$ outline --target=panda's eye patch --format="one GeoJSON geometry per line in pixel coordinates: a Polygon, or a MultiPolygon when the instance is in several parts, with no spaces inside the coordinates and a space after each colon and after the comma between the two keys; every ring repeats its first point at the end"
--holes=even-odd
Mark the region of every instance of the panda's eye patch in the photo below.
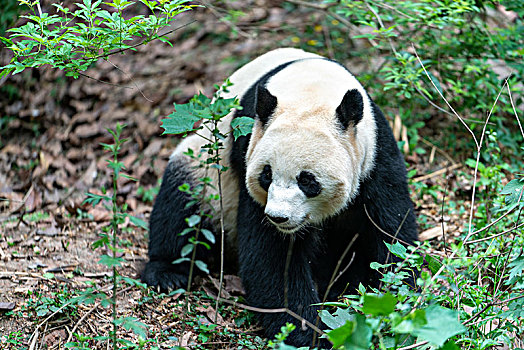
{"type": "Polygon", "coordinates": [[[311,198],[317,196],[321,193],[322,188],[321,186],[313,174],[307,171],[302,171],[297,177],[297,182],[300,189],[308,198],[311,198]]]}
{"type": "Polygon", "coordinates": [[[272,180],[272,170],[270,165],[265,165],[262,171],[259,176],[259,182],[261,187],[267,192],[271,184],[272,180]]]}

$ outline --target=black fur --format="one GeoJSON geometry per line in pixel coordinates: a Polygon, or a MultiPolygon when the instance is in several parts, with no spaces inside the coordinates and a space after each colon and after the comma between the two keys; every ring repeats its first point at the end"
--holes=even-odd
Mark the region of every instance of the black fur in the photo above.
{"type": "Polygon", "coordinates": [[[322,188],[321,186],[313,174],[307,171],[302,171],[297,178],[297,183],[299,188],[308,198],[312,198],[318,196],[321,192],[322,188]]]}
{"type": "Polygon", "coordinates": [[[261,121],[263,125],[267,124],[271,116],[272,116],[277,105],[277,101],[276,97],[271,94],[262,84],[258,84],[256,90],[256,94],[255,98],[256,114],[257,118],[261,121]]]}
{"type": "Polygon", "coordinates": [[[338,119],[340,125],[343,131],[347,129],[350,123],[354,126],[358,124],[363,117],[363,100],[361,95],[359,91],[355,89],[347,91],[343,98],[341,104],[337,107],[336,111],[336,115],[338,119]]]}
{"type": "MultiPolygon", "coordinates": [[[[185,219],[198,211],[197,205],[187,206],[192,198],[179,190],[179,186],[186,183],[191,184],[196,183],[188,164],[179,159],[169,163],[165,171],[159,193],[154,204],[150,219],[149,252],[148,250],[149,261],[141,275],[141,280],[151,286],[156,286],[165,291],[182,287],[187,288],[189,265],[187,261],[177,264],[172,264],[173,261],[181,257],[181,250],[188,242],[190,234],[179,236],[181,232],[188,227],[185,219]]],[[[200,260],[204,258],[207,252],[199,247],[197,254],[200,260]]],[[[203,228],[211,229],[210,224],[204,223],[203,228]]]]}
{"type": "Polygon", "coordinates": [[[265,165],[262,171],[259,176],[259,182],[261,187],[266,191],[268,191],[272,181],[272,170],[270,165],[265,165]]]}
{"type": "MultiPolygon", "coordinates": [[[[376,224],[384,231],[395,234],[405,216],[405,221],[399,231],[398,238],[409,243],[416,241],[416,226],[413,208],[408,191],[404,161],[388,124],[380,110],[373,103],[372,107],[377,128],[375,167],[361,184],[359,194],[347,208],[318,227],[309,227],[294,235],[293,247],[289,269],[285,278],[284,273],[291,236],[283,234],[265,220],[263,207],[254,201],[248,192],[245,183],[245,158],[250,136],[244,136],[237,139],[229,153],[232,172],[227,175],[237,177],[240,190],[238,212],[238,255],[239,273],[245,288],[247,301],[254,306],[262,308],[278,308],[287,307],[314,324],[317,318],[318,306],[311,305],[321,302],[334,269],[343,252],[354,237],[359,234],[341,266],[346,266],[352,258],[354,260],[330,291],[328,299],[333,300],[344,291],[348,293],[354,292],[359,284],[377,286],[379,276],[369,266],[372,261],[385,262],[388,255],[384,242],[392,242],[391,238],[380,231],[368,218],[365,209],[376,224]]],[[[184,218],[190,215],[196,208],[185,208],[189,198],[176,189],[181,183],[194,181],[186,165],[170,163],[152,212],[149,254],[150,260],[142,277],[147,284],[164,288],[184,287],[187,280],[187,266],[169,264],[173,260],[179,258],[181,249],[187,242],[187,236],[177,236],[186,226],[184,218]]],[[[300,322],[286,313],[260,313],[259,317],[268,337],[273,337],[286,322],[294,323],[298,328],[291,333],[286,342],[296,346],[310,345],[314,333],[308,328],[302,331],[300,322]]],[[[362,119],[362,97],[349,90],[337,111],[343,128],[355,125],[362,119]]],[[[256,86],[264,86],[268,79],[289,64],[285,64],[271,71],[254,84],[241,99],[242,110],[237,112],[234,116],[256,116],[256,86]]],[[[320,189],[307,185],[304,193],[313,195],[320,189]]],[[[327,347],[329,343],[323,339],[322,345],[327,347]]]]}

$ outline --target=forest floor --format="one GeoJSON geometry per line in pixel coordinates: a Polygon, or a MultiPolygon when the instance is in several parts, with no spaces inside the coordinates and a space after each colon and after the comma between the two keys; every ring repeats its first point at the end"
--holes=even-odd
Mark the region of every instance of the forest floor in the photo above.
{"type": "MultiPolygon", "coordinates": [[[[113,142],[106,128],[114,128],[117,122],[127,124],[123,135],[128,139],[120,155],[128,174],[139,181],[124,180],[119,183],[118,200],[128,205],[128,212],[147,222],[158,183],[178,138],[161,135],[160,119],[172,112],[174,102],[183,103],[201,90],[209,97],[213,92],[213,84],[219,84],[240,65],[270,49],[291,43],[289,32],[279,29],[283,22],[299,30],[316,19],[310,10],[295,10],[292,15],[273,1],[257,1],[235,25],[218,20],[216,10],[199,9],[180,15],[174,26],[185,26],[168,37],[173,47],[157,41],[99,63],[85,72],[90,78],[71,79],[52,69],[31,70],[2,80],[4,95],[0,97],[0,330],[3,342],[2,349],[59,349],[76,334],[95,336],[106,334],[110,327],[111,310],[98,304],[66,304],[69,299],[90,286],[109,291],[111,271],[99,262],[100,255],[108,253],[91,247],[110,220],[110,210],[83,204],[87,192],[100,193],[102,188],[111,188],[111,173],[106,164],[110,156],[99,144],[113,142]]],[[[216,328],[213,295],[217,294],[213,277],[196,282],[194,294],[161,296],[133,286],[122,288],[118,298],[118,315],[135,317],[148,326],[150,341],[145,348],[156,345],[162,348],[192,345],[205,349],[244,348],[263,348],[260,330],[251,320],[251,314],[239,308],[221,306],[216,328]]],[[[125,250],[124,256],[127,262],[119,271],[121,275],[136,278],[147,257],[147,232],[126,223],[120,237],[125,250]]],[[[425,217],[420,229],[431,239],[440,240],[440,208],[430,194],[414,196],[418,213],[425,217]]],[[[427,160],[415,155],[406,157],[409,164],[421,175],[451,164],[427,160]]],[[[242,296],[242,289],[237,277],[226,276],[225,296],[242,296]]],[[[417,179],[428,187],[449,186],[443,176],[428,176],[417,179]]],[[[458,218],[446,217],[449,232],[458,232],[458,218]]],[[[132,341],[135,336],[123,329],[118,336],[132,341]]],[[[1,52],[2,63],[8,59],[6,52],[1,52]]]]}

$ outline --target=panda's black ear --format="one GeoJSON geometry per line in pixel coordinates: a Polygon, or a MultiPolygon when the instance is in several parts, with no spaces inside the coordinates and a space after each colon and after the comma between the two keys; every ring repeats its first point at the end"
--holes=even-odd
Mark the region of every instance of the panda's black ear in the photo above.
{"type": "Polygon", "coordinates": [[[274,112],[277,105],[277,98],[270,93],[261,83],[257,85],[255,101],[256,111],[258,119],[263,123],[261,124],[266,125],[270,117],[274,112]]]}
{"type": "Polygon", "coordinates": [[[336,115],[339,123],[343,131],[346,131],[350,123],[355,126],[358,124],[363,117],[363,99],[361,94],[357,89],[353,89],[347,91],[342,100],[341,104],[337,107],[336,111],[336,115]]]}

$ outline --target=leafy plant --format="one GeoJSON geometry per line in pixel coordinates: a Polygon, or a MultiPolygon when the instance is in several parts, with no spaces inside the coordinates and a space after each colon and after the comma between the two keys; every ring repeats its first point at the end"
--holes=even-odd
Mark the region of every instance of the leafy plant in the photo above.
{"type": "MultiPolygon", "coordinates": [[[[199,179],[197,184],[192,187],[187,183],[180,186],[179,190],[186,193],[193,198],[189,205],[200,203],[200,212],[185,219],[189,227],[178,234],[182,235],[193,234],[188,243],[182,249],[180,258],[175,260],[173,264],[190,261],[190,268],[187,288],[189,292],[192,279],[194,266],[207,273],[209,272],[206,263],[196,258],[197,246],[201,246],[210,250],[209,244],[198,239],[202,233],[208,242],[215,243],[215,235],[210,231],[202,227],[203,221],[212,217],[207,208],[213,209],[213,202],[218,200],[221,206],[221,189],[220,176],[222,172],[228,170],[220,164],[221,158],[220,151],[223,147],[222,141],[228,136],[220,131],[218,126],[222,119],[234,109],[240,108],[238,99],[234,98],[225,99],[220,96],[232,85],[228,80],[221,86],[215,86],[216,92],[212,100],[201,93],[192,98],[188,104],[175,105],[175,111],[162,120],[162,126],[165,130],[163,134],[179,134],[186,135],[190,132],[194,132],[209,142],[201,147],[196,155],[190,148],[185,154],[198,162],[198,166],[205,169],[205,174],[210,169],[216,169],[218,176],[218,184],[212,184],[212,179],[208,176],[199,179]],[[210,133],[211,139],[198,132],[205,129],[210,133]],[[209,192],[210,187],[219,193],[209,192]],[[187,257],[191,254],[191,258],[187,257]]],[[[253,123],[253,119],[245,117],[233,119],[232,130],[234,138],[250,133],[253,123]]]]}
{"type": "MultiPolygon", "coordinates": [[[[391,106],[392,113],[399,114],[410,135],[410,149],[414,151],[413,139],[417,137],[421,124],[431,120],[437,111],[444,116],[452,116],[435,96],[444,91],[449,102],[460,114],[469,116],[466,121],[473,130],[479,130],[482,126],[484,113],[491,108],[491,102],[498,93],[502,79],[506,78],[517,103],[522,103],[522,86],[518,84],[524,73],[524,68],[520,61],[522,50],[520,43],[524,34],[522,22],[524,7],[517,1],[480,2],[473,0],[447,1],[422,0],[412,1],[348,1],[335,1],[329,0],[320,5],[304,2],[295,2],[325,13],[320,22],[317,15],[311,26],[307,25],[290,40],[293,45],[299,44],[302,48],[317,51],[336,59],[354,61],[356,68],[364,60],[367,67],[359,76],[368,88],[378,106],[391,106]],[[501,5],[514,13],[512,22],[497,15],[501,5]],[[436,86],[430,84],[420,62],[415,58],[414,49],[418,52],[429,76],[436,86]],[[506,68],[502,76],[493,69],[494,59],[506,68]],[[358,50],[346,50],[349,44],[358,50]]],[[[518,157],[520,138],[518,134],[509,94],[502,94],[499,113],[492,120],[502,136],[499,140],[518,157]]],[[[444,132],[437,135],[437,145],[443,148],[466,150],[471,147],[471,138],[461,137],[463,131],[456,123],[446,123],[444,132]]]]}
{"type": "MultiPolygon", "coordinates": [[[[95,206],[102,203],[106,209],[111,211],[112,215],[110,224],[104,227],[103,232],[100,239],[93,244],[93,248],[105,247],[113,253],[110,255],[103,254],[99,262],[112,270],[112,295],[109,297],[103,293],[99,293],[95,290],[89,290],[81,297],[76,300],[80,302],[89,302],[100,298],[102,305],[111,305],[112,309],[112,315],[113,329],[109,336],[115,350],[119,341],[116,334],[117,327],[120,326],[127,330],[132,331],[140,337],[146,339],[146,326],[135,318],[126,317],[121,319],[117,317],[116,301],[118,288],[121,278],[117,271],[125,260],[121,255],[125,252],[119,245],[118,236],[120,232],[120,226],[128,219],[133,224],[147,230],[147,224],[142,220],[127,213],[127,204],[119,205],[117,201],[118,185],[118,179],[122,177],[133,179],[122,172],[125,170],[123,163],[119,161],[119,155],[122,146],[127,140],[121,138],[124,125],[117,123],[115,130],[108,129],[108,132],[113,136],[114,144],[102,144],[105,150],[109,151],[113,158],[108,161],[108,166],[112,171],[112,195],[107,195],[105,188],[102,188],[102,195],[90,193],[87,193],[87,197],[84,202],[95,206]]],[[[137,285],[133,280],[126,278],[126,282],[137,285]]],[[[106,340],[106,337],[99,337],[98,340],[106,340]]]]}
{"type": "Polygon", "coordinates": [[[58,14],[43,12],[40,0],[18,0],[20,4],[28,7],[30,13],[21,17],[29,20],[24,25],[7,30],[9,37],[0,37],[4,44],[14,55],[10,63],[1,68],[0,78],[10,73],[17,74],[28,68],[36,68],[47,65],[66,71],[66,75],[76,78],[92,64],[99,59],[106,59],[113,54],[136,48],[153,40],[159,40],[169,43],[164,34],[160,36],[159,31],[169,26],[176,16],[195,7],[187,0],[164,0],[156,1],[144,0],[136,1],[116,0],[102,3],[102,0],[86,0],[74,3],[74,11],[60,3],[52,3],[58,14]],[[144,5],[151,11],[151,15],[138,15],[128,18],[124,17],[123,11],[138,3],[144,5]],[[139,44],[130,44],[133,38],[142,38],[139,44]]]}

